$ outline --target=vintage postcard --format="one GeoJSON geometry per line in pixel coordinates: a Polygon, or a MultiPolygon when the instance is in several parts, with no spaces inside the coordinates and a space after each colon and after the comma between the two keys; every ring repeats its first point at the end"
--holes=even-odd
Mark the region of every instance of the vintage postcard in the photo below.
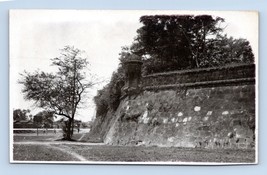
{"type": "Polygon", "coordinates": [[[59,163],[94,164],[140,164],[203,165],[258,164],[258,12],[252,11],[167,11],[155,10],[151,11],[103,10],[36,10],[9,10],[10,22],[9,34],[10,46],[10,163],[59,163]]]}

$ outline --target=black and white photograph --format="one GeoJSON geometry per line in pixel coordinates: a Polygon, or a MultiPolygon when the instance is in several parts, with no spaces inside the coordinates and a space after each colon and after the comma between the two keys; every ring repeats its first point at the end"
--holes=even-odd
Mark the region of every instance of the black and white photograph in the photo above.
{"type": "Polygon", "coordinates": [[[29,9],[11,9],[9,13],[9,93],[10,163],[111,164],[178,165],[217,165],[258,164],[258,47],[259,19],[257,11],[192,11],[158,10],[51,10],[29,9]]]}

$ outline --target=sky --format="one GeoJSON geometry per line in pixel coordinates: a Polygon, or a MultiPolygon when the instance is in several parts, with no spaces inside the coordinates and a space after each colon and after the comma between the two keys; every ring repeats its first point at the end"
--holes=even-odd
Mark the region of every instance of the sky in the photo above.
{"type": "Polygon", "coordinates": [[[55,68],[51,67],[51,63],[50,59],[60,56],[60,50],[65,46],[69,45],[84,51],[90,64],[89,70],[100,79],[105,81],[90,89],[87,100],[78,111],[76,118],[85,121],[91,121],[95,116],[95,106],[93,100],[93,96],[95,96],[98,90],[107,84],[112,74],[117,68],[119,64],[119,54],[123,46],[129,46],[133,41],[135,36],[137,35],[136,30],[142,26],[138,19],[144,15],[177,14],[185,14],[196,15],[207,14],[224,18],[225,20],[224,26],[226,26],[224,33],[235,38],[246,38],[251,44],[256,60],[258,59],[258,13],[251,11],[171,11],[131,11],[83,10],[10,10],[9,47],[10,90],[10,110],[19,109],[30,109],[33,116],[43,109],[41,109],[35,106],[33,101],[25,101],[22,92],[22,85],[17,83],[21,77],[20,75],[24,70],[32,72],[38,69],[47,72],[54,72],[55,68]]]}

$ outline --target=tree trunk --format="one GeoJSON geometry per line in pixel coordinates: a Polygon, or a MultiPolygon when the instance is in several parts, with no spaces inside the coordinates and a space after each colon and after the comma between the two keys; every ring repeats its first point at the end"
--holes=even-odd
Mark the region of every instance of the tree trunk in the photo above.
{"type": "MultiPolygon", "coordinates": [[[[75,93],[76,89],[76,60],[74,61],[74,65],[73,80],[73,97],[72,101],[73,99],[72,104],[72,115],[70,120],[71,120],[69,128],[70,137],[72,137],[73,133],[74,117],[76,109],[75,108],[75,102],[76,98],[75,100],[76,91],[75,93]]],[[[77,55],[76,53],[75,57],[77,55]]]]}
{"type": "Polygon", "coordinates": [[[71,130],[71,135],[73,135],[74,131],[74,121],[73,119],[71,130]]]}
{"type": "Polygon", "coordinates": [[[71,140],[72,135],[71,132],[72,119],[69,119],[67,125],[67,134],[66,132],[67,136],[66,134],[66,140],[71,140]]]}

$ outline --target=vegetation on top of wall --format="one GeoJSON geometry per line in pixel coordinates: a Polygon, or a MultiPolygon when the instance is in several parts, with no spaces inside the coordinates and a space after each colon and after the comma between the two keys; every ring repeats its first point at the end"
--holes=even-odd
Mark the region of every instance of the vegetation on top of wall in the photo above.
{"type": "Polygon", "coordinates": [[[137,30],[137,36],[132,44],[128,49],[128,51],[141,57],[144,63],[143,68],[143,73],[146,74],[178,70],[220,66],[238,63],[254,63],[254,57],[250,43],[245,39],[240,38],[236,39],[223,34],[225,27],[223,25],[224,19],[219,17],[215,17],[208,15],[200,15],[196,16],[190,15],[156,15],[154,16],[142,16],[139,21],[144,25],[137,30]]]}
{"type": "Polygon", "coordinates": [[[118,72],[114,72],[109,83],[102,89],[100,90],[98,90],[97,94],[94,98],[94,101],[96,105],[96,116],[105,116],[109,109],[115,111],[119,105],[120,101],[121,93],[121,89],[124,85],[124,75],[122,67],[120,66],[117,71],[118,72]]]}

